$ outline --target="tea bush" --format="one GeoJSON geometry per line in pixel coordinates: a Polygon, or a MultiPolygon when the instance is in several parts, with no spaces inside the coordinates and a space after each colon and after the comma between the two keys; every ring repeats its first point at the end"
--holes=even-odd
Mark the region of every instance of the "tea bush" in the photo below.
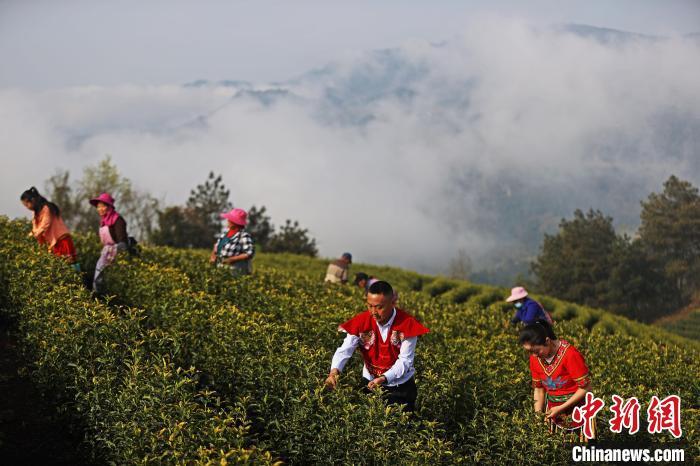
{"type": "MultiPolygon", "coordinates": [[[[252,287],[263,286],[276,277],[282,294],[270,288],[259,290],[264,299],[241,299],[243,290],[234,285],[227,294],[211,295],[190,288],[195,280],[170,267],[137,261],[117,265],[109,273],[107,282],[112,292],[124,303],[140,302],[146,310],[150,327],[163,328],[176,342],[180,364],[195,366],[207,375],[209,383],[235,403],[245,405],[258,435],[256,443],[277,453],[285,460],[295,463],[361,463],[382,464],[411,458],[417,463],[428,457],[438,462],[445,461],[451,456],[449,443],[439,439],[440,428],[433,423],[416,420],[409,425],[406,415],[395,409],[387,410],[382,402],[359,403],[366,398],[350,386],[328,395],[321,390],[321,383],[328,371],[330,356],[329,349],[337,345],[338,310],[323,303],[326,298],[340,303],[353,297],[316,283],[322,297],[297,286],[287,286],[284,276],[273,273],[257,282],[244,277],[240,282],[252,287]],[[386,450],[375,448],[380,431],[391,437],[392,448],[386,450]],[[260,306],[258,311],[251,308],[243,311],[227,301],[234,296],[240,299],[239,304],[260,306]],[[314,315],[294,312],[300,308],[314,315]],[[318,345],[320,336],[329,344],[318,345]]],[[[211,289],[232,281],[222,270],[211,270],[209,280],[201,280],[211,289]]],[[[357,379],[356,371],[349,371],[349,377],[357,379]]]]}
{"type": "Polygon", "coordinates": [[[696,340],[700,340],[700,309],[695,309],[682,318],[665,321],[661,326],[664,328],[687,338],[691,338],[696,340]]]}
{"type": "Polygon", "coordinates": [[[479,286],[471,284],[461,284],[446,292],[443,297],[449,301],[457,304],[461,304],[468,301],[471,297],[479,293],[482,290],[479,286]]]}
{"type": "MultiPolygon", "coordinates": [[[[191,314],[207,314],[206,309],[220,309],[214,320],[223,327],[218,336],[211,336],[212,350],[199,352],[195,366],[211,374],[221,392],[234,399],[245,399],[261,437],[256,440],[291,463],[326,463],[340,457],[346,462],[383,463],[387,461],[365,438],[374,434],[366,419],[399,422],[392,410],[379,418],[369,412],[377,406],[347,387],[360,387],[358,363],[343,377],[347,388],[329,395],[319,388],[328,370],[331,354],[342,338],[334,332],[336,325],[362,309],[362,291],[351,287],[323,286],[317,272],[324,267],[319,260],[310,273],[296,265],[290,269],[269,266],[270,258],[257,266],[255,276],[232,279],[225,270],[208,268],[204,254],[158,248],[144,251],[145,264],[128,264],[114,272],[115,294],[143,303],[155,303],[160,294],[154,292],[148,298],[131,290],[135,283],[146,283],[156,270],[169,273],[171,284],[170,299],[183,295],[174,291],[188,285],[190,294],[198,296],[199,303],[190,302],[191,314]],[[250,337],[235,331],[239,339],[227,338],[241,316],[253,316],[250,320],[267,324],[265,344],[283,350],[270,352],[249,345],[250,337]],[[260,370],[244,373],[234,360],[245,361],[245,353],[251,354],[260,370]],[[335,427],[321,420],[330,415],[359,436],[340,435],[335,427]],[[323,438],[323,455],[302,448],[308,443],[316,445],[323,438]],[[226,348],[225,358],[215,348],[226,348]],[[364,413],[358,419],[349,413],[364,413]],[[273,388],[283,383],[283,391],[273,388]],[[269,372],[278,374],[270,381],[269,372]],[[259,381],[250,385],[248,378],[259,381]]],[[[517,347],[515,330],[508,326],[503,301],[506,290],[484,286],[473,300],[464,305],[453,304],[448,293],[433,299],[428,289],[418,293],[399,288],[401,304],[429,326],[432,332],[420,340],[417,353],[420,426],[389,434],[390,443],[405,447],[404,441],[435,435],[443,442],[429,456],[433,462],[538,463],[545,461],[565,463],[571,450],[550,447],[548,438],[531,410],[527,356],[517,347]]],[[[578,307],[576,316],[557,324],[557,332],[585,353],[596,384],[596,394],[610,402],[612,394],[630,393],[626,380],[637,380],[646,386],[638,395],[641,401],[654,391],[661,396],[679,392],[684,400],[684,427],[697,423],[698,385],[683,367],[698,371],[698,352],[687,341],[607,313],[578,307]],[[649,363],[641,365],[617,356],[611,349],[634,341],[634,356],[649,363]],[[660,343],[674,354],[669,365],[655,357],[660,343]],[[617,375],[628,370],[624,378],[617,375]]],[[[420,463],[427,459],[425,451],[407,448],[397,455],[403,462],[420,463]]],[[[697,431],[690,427],[684,432],[691,447],[686,454],[697,456],[697,431]]],[[[601,416],[602,439],[625,443],[632,439],[617,436],[604,429],[601,416]]],[[[639,434],[638,439],[674,441],[669,437],[639,434]]],[[[549,304],[556,310],[565,308],[565,304],[553,299],[549,304]]]]}
{"type": "Polygon", "coordinates": [[[248,420],[241,406],[222,403],[217,394],[199,387],[197,374],[191,369],[183,369],[172,364],[172,341],[160,330],[143,328],[144,313],[134,309],[108,306],[93,300],[79,282],[79,277],[69,266],[38,249],[33,242],[25,239],[26,225],[0,217],[0,277],[3,312],[16,323],[23,356],[29,364],[31,376],[44,393],[52,400],[76,429],[82,429],[95,461],[113,464],[201,464],[233,462],[238,463],[272,463],[272,456],[247,445],[248,420]]]}
{"type": "Polygon", "coordinates": [[[424,288],[424,291],[430,295],[431,297],[435,297],[443,294],[456,287],[458,283],[454,280],[451,280],[443,278],[438,278],[424,288]]]}
{"type": "MultiPolygon", "coordinates": [[[[111,313],[115,326],[131,322],[127,332],[99,336],[117,344],[117,355],[92,350],[106,365],[95,370],[96,358],[72,350],[60,355],[45,382],[62,381],[56,387],[71,394],[73,377],[63,380],[60,370],[70,357],[92,374],[113,374],[101,384],[79,389],[88,401],[62,407],[90,421],[83,406],[99,406],[107,426],[94,429],[95,420],[86,423],[86,436],[101,446],[102,431],[124,443],[121,433],[149,425],[149,413],[174,405],[163,401],[152,409],[133,400],[168,394],[173,384],[191,395],[189,407],[214,411],[185,413],[205,427],[204,417],[217,419],[222,413],[232,419],[241,450],[231,448],[230,462],[279,459],[292,464],[523,464],[568,464],[571,449],[561,447],[561,438],[548,436],[540,418],[531,412],[531,388],[526,354],[518,347],[516,330],[507,323],[513,308],[502,302],[508,290],[449,280],[447,290],[442,280],[394,269],[362,267],[358,269],[391,281],[400,293],[400,307],[407,309],[432,329],[418,344],[416,362],[419,396],[417,413],[412,417],[393,407],[386,408],[377,395],[362,395],[361,363],[356,355],[342,375],[339,389],[330,393],[321,389],[333,352],[343,339],[336,326],[363,309],[363,292],[355,287],[323,285],[326,262],[297,256],[261,254],[255,258],[255,275],[233,279],[226,271],[208,266],[208,252],[145,247],[141,258],[120,259],[107,273],[107,285],[113,297],[107,305],[92,301],[90,307],[111,313]],[[110,357],[150,368],[146,376],[130,378],[128,366],[114,363],[110,357]],[[122,411],[133,423],[115,421],[122,411]],[[198,392],[214,401],[201,404],[198,392]],[[116,387],[136,397],[126,399],[116,387]]],[[[683,424],[687,457],[698,457],[699,394],[700,350],[688,340],[596,310],[552,300],[547,303],[557,320],[557,333],[581,349],[591,370],[596,394],[610,404],[612,394],[638,397],[645,408],[651,395],[679,394],[683,400],[683,424]]],[[[177,434],[177,422],[159,436],[183,442],[166,448],[154,441],[159,461],[212,461],[217,441],[206,440],[215,447],[195,448],[212,431],[202,427],[203,437],[177,434]]],[[[634,438],[610,433],[603,423],[610,415],[606,409],[598,422],[602,439],[622,444],[644,442],[678,444],[670,435],[637,434],[634,438]]],[[[40,342],[51,328],[63,333],[63,323],[49,320],[41,333],[28,327],[27,339],[38,333],[40,342]]],[[[14,289],[12,310],[24,309],[33,298],[14,289]]],[[[22,261],[40,260],[45,268],[62,269],[60,262],[47,257],[36,258],[26,253],[22,261]]],[[[17,262],[21,248],[28,247],[25,241],[11,257],[17,262]]],[[[151,434],[157,427],[143,427],[151,434]]]]}

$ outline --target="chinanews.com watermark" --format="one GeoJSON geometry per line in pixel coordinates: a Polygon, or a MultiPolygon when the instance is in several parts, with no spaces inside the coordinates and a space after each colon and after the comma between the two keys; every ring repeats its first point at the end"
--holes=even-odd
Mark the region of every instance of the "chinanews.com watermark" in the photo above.
{"type": "MultiPolygon", "coordinates": [[[[611,443],[605,444],[601,443],[593,445],[576,445],[572,447],[572,462],[577,463],[595,463],[599,462],[612,463],[669,463],[676,464],[685,462],[685,449],[668,447],[662,448],[655,448],[650,445],[628,445],[622,446],[611,443]]],[[[647,426],[646,430],[650,434],[670,433],[676,440],[682,437],[681,418],[681,400],[679,396],[671,395],[662,400],[655,396],[651,396],[646,414],[647,426]]],[[[612,395],[613,402],[609,409],[614,414],[608,423],[611,432],[619,434],[625,431],[632,436],[640,430],[640,416],[641,404],[635,396],[627,400],[617,395],[612,395]]],[[[594,425],[596,416],[603,408],[606,402],[588,392],[583,406],[575,408],[572,418],[583,423],[583,433],[590,440],[594,440],[594,425]]]]}
{"type": "Polygon", "coordinates": [[[574,446],[572,450],[572,458],[573,462],[631,462],[629,463],[640,462],[651,463],[651,462],[674,463],[681,463],[685,462],[685,450],[669,448],[659,449],[623,448],[601,448],[594,446],[574,446]]]}

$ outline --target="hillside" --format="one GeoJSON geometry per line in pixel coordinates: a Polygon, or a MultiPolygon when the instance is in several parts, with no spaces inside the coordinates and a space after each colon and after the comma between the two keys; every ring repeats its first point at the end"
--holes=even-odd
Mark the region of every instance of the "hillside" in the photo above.
{"type": "MultiPolygon", "coordinates": [[[[441,302],[489,307],[493,312],[496,319],[510,318],[514,312],[513,307],[503,301],[509,295],[510,289],[472,283],[468,281],[425,275],[388,266],[379,266],[359,263],[352,265],[351,274],[362,271],[376,277],[387,280],[403,291],[410,290],[424,293],[441,302]]],[[[698,318],[698,311],[684,313],[685,320],[672,319],[659,321],[655,325],[662,325],[668,332],[659,332],[658,328],[648,325],[602,310],[563,301],[552,297],[534,294],[534,298],[543,304],[557,321],[574,321],[581,324],[590,331],[595,327],[608,332],[618,332],[637,337],[647,337],[659,340],[674,341],[681,345],[689,345],[700,349],[700,344],[693,340],[694,319],[698,318]],[[687,329],[684,335],[679,329],[687,329]],[[678,334],[687,338],[677,338],[678,334]]],[[[322,281],[328,261],[289,254],[259,254],[256,258],[256,264],[260,267],[270,268],[303,274],[309,278],[322,281]]]]}
{"type": "Polygon", "coordinates": [[[688,338],[696,340],[700,340],[700,302],[697,299],[688,306],[673,314],[657,320],[654,324],[663,328],[669,331],[688,338]]]}
{"type": "MultiPolygon", "coordinates": [[[[395,409],[386,409],[378,398],[360,394],[360,363],[355,356],[335,393],[321,389],[333,352],[342,339],[336,325],[363,308],[362,292],[355,288],[321,284],[326,261],[288,255],[257,255],[254,276],[233,280],[223,271],[207,266],[207,252],[146,247],[141,258],[123,257],[109,270],[108,283],[112,299],[97,302],[80,286],[80,278],[65,265],[42,252],[24,236],[23,224],[0,219],[0,273],[2,312],[15,319],[29,368],[37,384],[57,395],[55,402],[83,434],[95,457],[105,462],[249,463],[269,464],[278,459],[291,464],[456,464],[568,464],[569,448],[554,448],[539,418],[531,412],[531,393],[526,355],[516,344],[516,331],[506,324],[511,312],[502,302],[505,290],[424,276],[388,267],[353,266],[353,271],[363,270],[393,282],[400,293],[400,302],[432,330],[419,343],[417,351],[418,414],[412,422],[395,409]]],[[[700,350],[695,342],[599,311],[542,298],[558,322],[556,331],[583,351],[591,370],[596,394],[610,404],[612,395],[637,396],[645,410],[651,395],[679,394],[683,401],[683,445],[689,458],[699,457],[699,380],[689,374],[700,373],[700,350]]],[[[598,420],[602,440],[679,445],[669,434],[647,435],[644,428],[634,437],[615,435],[603,427],[611,414],[606,409],[598,420]]],[[[85,268],[89,270],[99,248],[95,237],[78,240],[85,268]]]]}

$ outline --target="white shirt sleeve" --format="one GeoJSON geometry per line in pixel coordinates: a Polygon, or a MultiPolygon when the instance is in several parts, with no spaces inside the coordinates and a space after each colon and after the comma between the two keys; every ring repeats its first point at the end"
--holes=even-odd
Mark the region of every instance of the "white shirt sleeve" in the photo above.
{"type": "Polygon", "coordinates": [[[347,362],[352,356],[356,348],[360,342],[360,338],[351,334],[347,334],[341,346],[336,351],[332,359],[331,370],[335,368],[342,372],[347,362]]]}
{"type": "Polygon", "coordinates": [[[400,353],[397,360],[391,368],[383,374],[386,378],[386,384],[390,384],[404,375],[412,368],[415,354],[415,349],[418,337],[406,338],[401,344],[400,353]]]}

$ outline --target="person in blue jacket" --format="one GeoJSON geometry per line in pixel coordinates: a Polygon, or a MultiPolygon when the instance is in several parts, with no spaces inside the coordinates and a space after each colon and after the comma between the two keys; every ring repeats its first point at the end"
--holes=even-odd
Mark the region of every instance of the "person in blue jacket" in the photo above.
{"type": "Polygon", "coordinates": [[[513,303],[516,310],[515,316],[510,320],[513,325],[522,322],[527,325],[534,323],[539,320],[544,320],[552,324],[552,321],[550,316],[538,302],[528,297],[528,293],[524,287],[516,287],[511,289],[511,294],[506,300],[506,302],[513,303]]]}

